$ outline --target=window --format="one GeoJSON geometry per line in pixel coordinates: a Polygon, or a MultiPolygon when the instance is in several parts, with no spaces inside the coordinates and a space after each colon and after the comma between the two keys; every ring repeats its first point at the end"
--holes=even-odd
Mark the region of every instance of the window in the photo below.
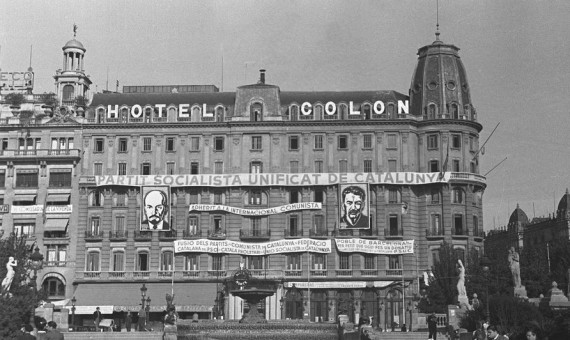
{"type": "Polygon", "coordinates": [[[376,256],[372,254],[365,254],[363,255],[364,259],[364,269],[367,270],[372,270],[376,269],[376,260],[375,262],[376,256]]]}
{"type": "Polygon", "coordinates": [[[394,214],[390,214],[389,217],[389,235],[392,236],[402,236],[400,232],[399,227],[398,215],[394,214]]]}
{"type": "Polygon", "coordinates": [[[16,187],[20,188],[25,187],[38,187],[38,171],[35,169],[32,169],[28,170],[19,170],[17,171],[16,182],[16,187]]]}
{"type": "Polygon", "coordinates": [[[199,174],[199,163],[197,162],[191,162],[190,165],[190,174],[194,175],[199,174]]]}
{"type": "Polygon", "coordinates": [[[103,164],[101,163],[94,163],[94,175],[97,176],[102,176],[103,174],[103,164]]]}
{"type": "Polygon", "coordinates": [[[49,183],[49,187],[71,187],[71,171],[63,170],[51,170],[50,173],[49,183]]]}
{"type": "Polygon", "coordinates": [[[3,187],[5,187],[5,183],[6,175],[5,170],[0,170],[0,188],[3,187]]]}
{"type": "Polygon", "coordinates": [[[90,251],[87,255],[86,264],[86,271],[91,272],[97,272],[100,270],[99,267],[99,252],[94,251],[90,251]]]}
{"type": "Polygon", "coordinates": [[[463,215],[459,214],[455,214],[454,217],[454,223],[455,235],[464,235],[466,234],[463,229],[463,215]]]}
{"type": "Polygon", "coordinates": [[[340,160],[339,163],[339,172],[342,173],[347,173],[348,169],[348,164],[347,160],[340,160]]]}
{"type": "Polygon", "coordinates": [[[439,172],[439,161],[437,160],[431,160],[430,162],[429,160],[428,167],[430,172],[439,172]]]}
{"type": "Polygon", "coordinates": [[[461,135],[457,134],[452,134],[451,139],[452,143],[451,147],[456,149],[460,149],[461,147],[461,135]]]}
{"type": "Polygon", "coordinates": [[[311,263],[313,271],[314,270],[326,270],[327,266],[326,265],[326,254],[311,254],[312,259],[312,263],[311,263]]]}
{"type": "Polygon", "coordinates": [[[190,193],[190,203],[192,204],[196,204],[200,203],[197,201],[199,201],[199,197],[197,193],[190,193]]]}
{"type": "Polygon", "coordinates": [[[250,107],[250,120],[253,121],[262,121],[263,117],[263,108],[262,103],[252,103],[250,107]]]}
{"type": "Polygon", "coordinates": [[[118,147],[118,152],[121,153],[126,153],[128,150],[128,142],[127,138],[119,138],[118,147]]]}
{"type": "Polygon", "coordinates": [[[349,149],[348,148],[348,136],[346,135],[342,135],[338,136],[338,149],[343,150],[349,149]]]}
{"type": "Polygon", "coordinates": [[[370,134],[364,134],[363,137],[363,148],[366,149],[371,149],[372,147],[372,135],[370,134]]]}
{"type": "Polygon", "coordinates": [[[185,270],[191,271],[195,271],[199,270],[199,259],[198,255],[194,254],[190,254],[185,256],[185,270]]]}
{"type": "Polygon", "coordinates": [[[292,189],[291,191],[290,189],[289,200],[289,204],[292,204],[299,203],[300,199],[299,200],[300,192],[294,189],[292,189]]]}
{"type": "Polygon", "coordinates": [[[252,143],[251,148],[253,150],[262,150],[262,137],[260,136],[252,136],[251,139],[252,143]]]}
{"type": "Polygon", "coordinates": [[[151,164],[146,162],[141,164],[141,175],[150,175],[151,173],[151,164]]]}
{"type": "Polygon", "coordinates": [[[350,257],[348,254],[344,253],[340,253],[339,256],[339,266],[338,268],[342,270],[346,270],[350,269],[350,257]]]}
{"type": "Polygon", "coordinates": [[[439,249],[432,249],[431,252],[431,257],[433,265],[437,265],[440,262],[439,249]]]}
{"type": "Polygon", "coordinates": [[[222,217],[220,216],[214,216],[213,220],[214,222],[214,233],[221,233],[223,232],[222,227],[222,217]]]}
{"type": "Polygon", "coordinates": [[[364,164],[363,169],[365,173],[369,173],[372,172],[372,160],[364,160],[364,164]]]}
{"type": "Polygon", "coordinates": [[[462,190],[458,188],[454,188],[452,191],[452,202],[455,203],[462,204],[464,200],[463,197],[463,192],[462,190]]]}
{"type": "Polygon", "coordinates": [[[469,151],[472,152],[476,152],[475,143],[475,137],[471,136],[469,138],[469,151]]]}
{"type": "Polygon", "coordinates": [[[118,175],[127,175],[127,163],[118,163],[118,175]]]}
{"type": "Polygon", "coordinates": [[[473,232],[474,236],[481,236],[479,230],[478,218],[477,216],[473,216],[473,232]]]}
{"type": "Polygon", "coordinates": [[[249,204],[252,205],[261,205],[262,199],[262,195],[261,190],[251,190],[249,194],[249,204]]]}
{"type": "Polygon", "coordinates": [[[165,251],[161,253],[161,259],[160,270],[163,271],[172,271],[173,269],[173,252],[171,251],[165,251]]]}
{"type": "Polygon", "coordinates": [[[150,137],[143,137],[143,150],[141,151],[147,152],[152,151],[152,138],[150,137]]]}
{"type": "Polygon", "coordinates": [[[388,255],[388,263],[389,269],[393,270],[397,269],[401,269],[401,255],[388,255]]]}
{"type": "Polygon", "coordinates": [[[437,149],[438,147],[438,135],[434,134],[430,135],[428,135],[427,140],[427,145],[428,149],[437,149]]]}
{"type": "Polygon", "coordinates": [[[261,234],[261,218],[257,217],[252,217],[251,220],[251,228],[252,236],[260,236],[261,234]]]}
{"type": "Polygon", "coordinates": [[[453,159],[452,162],[452,171],[455,172],[460,172],[460,161],[456,159],[453,159]]]}
{"type": "Polygon", "coordinates": [[[288,222],[289,220],[289,236],[301,236],[298,229],[298,215],[289,215],[288,222]]]}
{"type": "Polygon", "coordinates": [[[388,171],[391,172],[397,172],[397,160],[395,160],[391,159],[393,160],[388,160],[388,171]]]}
{"type": "Polygon", "coordinates": [[[101,192],[97,191],[93,191],[89,194],[88,199],[88,205],[90,206],[99,207],[103,205],[103,195],[101,192]]]}
{"type": "Polygon", "coordinates": [[[440,203],[440,191],[436,189],[432,189],[431,192],[431,203],[434,204],[440,203]]]}
{"type": "Polygon", "coordinates": [[[299,171],[299,162],[297,161],[290,161],[290,172],[293,173],[298,173],[299,171]]]}
{"type": "Polygon", "coordinates": [[[214,137],[214,151],[223,151],[224,149],[224,137],[214,137]]]}
{"type": "Polygon", "coordinates": [[[24,235],[30,237],[34,235],[35,233],[35,223],[31,222],[22,223],[18,222],[17,221],[14,225],[13,231],[16,235],[17,236],[22,236],[24,235]]]}
{"type": "Polygon", "coordinates": [[[104,151],[104,139],[102,138],[97,138],[95,139],[94,152],[96,153],[100,153],[104,151]]]}
{"type": "Polygon", "coordinates": [[[222,193],[220,192],[215,192],[214,195],[214,204],[219,204],[217,205],[223,204],[222,193]]]}
{"type": "Polygon", "coordinates": [[[325,193],[323,189],[315,188],[314,195],[314,200],[315,202],[324,203],[324,199],[325,193]]]}
{"type": "Polygon", "coordinates": [[[167,152],[171,152],[175,151],[175,138],[173,137],[167,137],[166,140],[166,150],[167,152]]]}
{"type": "Polygon", "coordinates": [[[63,299],[65,296],[65,286],[61,280],[55,277],[51,277],[44,280],[42,287],[45,292],[46,292],[48,299],[63,299]]]}
{"type": "Polygon", "coordinates": [[[250,163],[250,173],[254,174],[258,174],[263,172],[263,166],[262,162],[256,161],[250,163]]]}
{"type": "Polygon", "coordinates": [[[432,214],[431,217],[431,234],[434,235],[442,235],[441,222],[441,216],[438,214],[432,214]]]}
{"type": "Polygon", "coordinates": [[[215,254],[217,255],[211,255],[212,262],[212,270],[216,271],[220,271],[223,270],[223,255],[215,254]]]}
{"type": "Polygon", "coordinates": [[[214,164],[214,173],[217,174],[223,174],[223,161],[215,161],[214,164]]]}
{"type": "Polygon", "coordinates": [[[90,235],[99,235],[100,233],[100,218],[98,217],[91,217],[90,230],[90,235]]]}
{"type": "Polygon", "coordinates": [[[115,251],[111,254],[113,255],[112,270],[114,272],[124,272],[125,268],[124,264],[125,256],[123,251],[115,251]]]}
{"type": "Polygon", "coordinates": [[[397,135],[395,134],[388,134],[387,137],[387,148],[390,149],[397,149],[397,135]]]}
{"type": "Polygon", "coordinates": [[[290,255],[286,255],[286,269],[289,270],[301,270],[301,256],[298,254],[288,254],[290,255]]]}
{"type": "Polygon", "coordinates": [[[136,270],[139,271],[149,271],[149,253],[146,251],[141,251],[137,253],[136,264],[136,270]]]}
{"type": "MultiPolygon", "coordinates": [[[[477,173],[477,167],[476,162],[472,161],[474,162],[470,162],[470,172],[473,173],[477,173]]],[[[1,187],[1,183],[0,185],[1,187]]]]}
{"type": "Polygon", "coordinates": [[[175,172],[175,162],[167,162],[166,165],[166,174],[171,175],[173,175],[175,172]]]}
{"type": "Polygon", "coordinates": [[[191,137],[191,141],[190,148],[191,151],[199,151],[200,149],[200,137],[191,137]]]}
{"type": "Polygon", "coordinates": [[[297,136],[289,136],[289,150],[299,150],[299,137],[297,136]]]}
{"type": "Polygon", "coordinates": [[[315,173],[322,173],[323,171],[323,161],[319,160],[314,162],[315,166],[315,170],[314,168],[315,173]]]}
{"type": "Polygon", "coordinates": [[[323,135],[315,135],[314,138],[314,149],[319,150],[323,149],[323,135]]]}
{"type": "Polygon", "coordinates": [[[315,231],[317,235],[325,235],[326,233],[324,221],[324,216],[322,215],[315,215],[314,218],[314,224],[315,231]]]}
{"type": "Polygon", "coordinates": [[[400,200],[399,199],[400,194],[398,189],[389,188],[391,189],[388,189],[388,203],[399,203],[400,200]]]}
{"type": "Polygon", "coordinates": [[[196,235],[198,232],[198,216],[192,215],[188,217],[188,235],[196,235]]]}

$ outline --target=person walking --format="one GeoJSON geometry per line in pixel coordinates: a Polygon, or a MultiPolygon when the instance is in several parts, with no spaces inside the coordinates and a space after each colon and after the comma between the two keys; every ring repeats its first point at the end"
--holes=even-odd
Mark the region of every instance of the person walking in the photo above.
{"type": "Polygon", "coordinates": [[[16,337],[16,340],[36,340],[36,337],[31,334],[32,330],[33,332],[33,327],[29,324],[24,324],[20,329],[22,333],[16,337]]]}
{"type": "Polygon", "coordinates": [[[508,338],[504,336],[499,334],[497,327],[498,326],[493,325],[489,325],[487,328],[487,334],[488,340],[508,340],[508,338]]]}
{"type": "Polygon", "coordinates": [[[141,306],[140,310],[138,312],[138,331],[146,331],[146,313],[145,309],[141,306]]]}
{"type": "Polygon", "coordinates": [[[100,307],[96,307],[96,311],[93,313],[94,321],[96,332],[100,332],[99,325],[102,319],[102,316],[100,311],[100,307]]]}
{"type": "Polygon", "coordinates": [[[437,317],[434,311],[428,316],[427,320],[428,328],[429,335],[428,336],[429,339],[437,340],[437,317]]]}
{"type": "Polygon", "coordinates": [[[53,321],[49,321],[47,324],[47,333],[45,339],[48,340],[64,340],[64,336],[57,328],[57,323],[53,321]]]}
{"type": "Polygon", "coordinates": [[[126,316],[125,319],[125,323],[126,331],[129,332],[131,331],[132,320],[132,316],[130,311],[128,311],[126,316]]]}

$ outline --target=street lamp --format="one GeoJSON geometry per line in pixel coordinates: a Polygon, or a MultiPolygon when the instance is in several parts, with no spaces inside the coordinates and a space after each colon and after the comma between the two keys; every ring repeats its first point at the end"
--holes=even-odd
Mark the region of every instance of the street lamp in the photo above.
{"type": "Polygon", "coordinates": [[[487,322],[490,322],[489,301],[489,274],[491,262],[489,258],[487,256],[483,256],[483,257],[480,262],[480,264],[484,273],[484,275],[486,279],[486,286],[485,284],[486,290],[486,316],[487,322]]]}
{"type": "Polygon", "coordinates": [[[71,310],[72,312],[72,326],[74,330],[75,320],[75,316],[76,306],[75,308],[76,302],[77,301],[74,295],[72,299],[71,298],[72,306],[71,310]]]}
{"type": "Polygon", "coordinates": [[[145,307],[145,300],[147,289],[145,285],[145,283],[143,283],[141,288],[140,288],[142,299],[141,301],[142,307],[143,310],[145,307]]]}
{"type": "MultiPolygon", "coordinates": [[[[34,291],[34,295],[37,296],[37,271],[43,269],[43,261],[44,257],[39,251],[39,249],[36,245],[35,251],[29,257],[31,269],[33,270],[34,274],[32,278],[32,283],[34,291]]],[[[29,323],[36,330],[34,319],[35,315],[35,305],[33,303],[29,323]]]]}

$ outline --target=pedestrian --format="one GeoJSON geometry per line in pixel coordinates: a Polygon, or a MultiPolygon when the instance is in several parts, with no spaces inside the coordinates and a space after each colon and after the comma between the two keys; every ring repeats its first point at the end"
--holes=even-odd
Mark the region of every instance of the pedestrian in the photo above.
{"type": "Polygon", "coordinates": [[[21,330],[22,334],[18,335],[16,339],[17,340],[36,340],[36,337],[31,334],[32,330],[33,332],[33,328],[32,326],[28,324],[23,324],[20,330],[21,330]]]}
{"type": "Polygon", "coordinates": [[[428,338],[433,340],[437,340],[437,317],[434,311],[427,317],[428,331],[429,333],[428,338]]]}
{"type": "Polygon", "coordinates": [[[146,331],[146,313],[145,309],[141,306],[140,310],[138,312],[138,331],[146,331]]]}
{"type": "Polygon", "coordinates": [[[477,322],[477,327],[473,333],[473,340],[486,340],[486,334],[485,325],[484,327],[485,321],[483,320],[477,322]]]}
{"type": "Polygon", "coordinates": [[[533,326],[529,327],[525,330],[525,332],[526,340],[540,340],[541,338],[539,335],[539,330],[537,327],[533,326]]]}
{"type": "Polygon", "coordinates": [[[93,313],[95,328],[96,332],[99,332],[99,325],[102,319],[102,316],[100,311],[100,307],[96,307],[96,311],[93,313]]]}
{"type": "Polygon", "coordinates": [[[126,331],[129,332],[131,331],[132,319],[131,313],[132,312],[128,311],[126,316],[125,319],[125,323],[126,331]]]}
{"type": "Polygon", "coordinates": [[[47,324],[47,334],[45,339],[48,340],[64,340],[64,336],[57,328],[57,323],[53,321],[49,321],[47,324]]]}
{"type": "Polygon", "coordinates": [[[509,339],[505,337],[504,336],[499,334],[497,327],[498,326],[493,325],[489,325],[487,328],[487,336],[489,340],[505,340],[509,339]]]}

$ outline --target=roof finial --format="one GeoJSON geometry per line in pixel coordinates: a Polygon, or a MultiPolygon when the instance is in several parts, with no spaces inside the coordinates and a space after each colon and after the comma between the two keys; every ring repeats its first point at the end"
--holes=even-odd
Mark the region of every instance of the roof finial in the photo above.
{"type": "Polygon", "coordinates": [[[74,22],[73,28],[74,36],[75,39],[77,31],[78,27],[74,22]]]}
{"type": "Polygon", "coordinates": [[[436,41],[439,41],[439,34],[440,36],[439,28],[439,2],[440,1],[436,0],[436,30],[435,34],[436,38],[436,41]]]}

